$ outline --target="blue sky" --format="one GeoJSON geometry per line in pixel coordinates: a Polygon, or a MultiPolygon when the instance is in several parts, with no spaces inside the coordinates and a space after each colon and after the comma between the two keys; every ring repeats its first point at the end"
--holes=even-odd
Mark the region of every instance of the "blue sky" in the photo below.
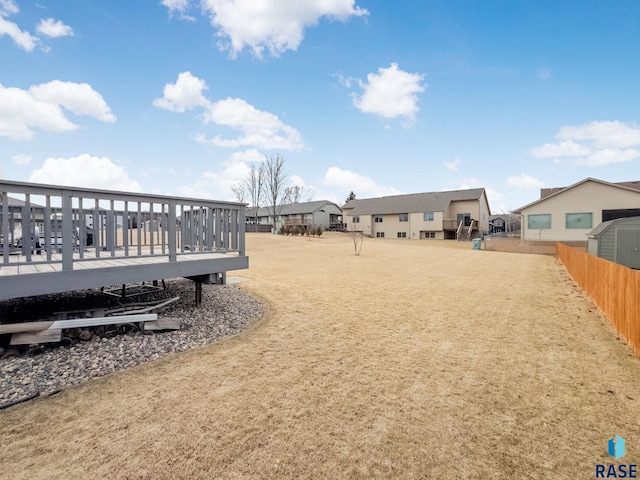
{"type": "Polygon", "coordinates": [[[493,213],[518,208],[538,198],[540,187],[569,185],[589,176],[615,182],[640,179],[640,27],[640,3],[635,0],[486,1],[281,0],[45,1],[0,0],[0,176],[5,179],[233,200],[231,186],[243,180],[250,166],[276,154],[284,157],[291,184],[301,185],[316,198],[342,203],[352,189],[358,198],[485,186],[493,213]]]}

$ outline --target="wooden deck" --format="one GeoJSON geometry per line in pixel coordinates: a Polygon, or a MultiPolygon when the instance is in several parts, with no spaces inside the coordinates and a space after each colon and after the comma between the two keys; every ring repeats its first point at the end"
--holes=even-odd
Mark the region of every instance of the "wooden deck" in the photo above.
{"type": "Polygon", "coordinates": [[[244,205],[238,203],[49,186],[5,181],[0,181],[0,300],[75,290],[181,277],[207,282],[210,277],[231,270],[248,268],[248,259],[244,251],[244,205]],[[16,225],[27,234],[18,239],[16,225]]]}

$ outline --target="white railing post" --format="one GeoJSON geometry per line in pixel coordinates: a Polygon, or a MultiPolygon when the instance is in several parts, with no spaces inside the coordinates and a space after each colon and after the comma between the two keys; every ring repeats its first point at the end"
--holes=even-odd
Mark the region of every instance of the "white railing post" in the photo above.
{"type": "Polygon", "coordinates": [[[62,204],[62,264],[63,270],[73,270],[73,241],[74,237],[73,233],[72,204],[72,192],[67,190],[62,190],[61,196],[62,204]]]}
{"type": "Polygon", "coordinates": [[[177,205],[175,200],[170,200],[168,203],[168,231],[169,239],[168,237],[169,259],[170,262],[177,262],[177,257],[176,226],[176,211],[177,205]]]}

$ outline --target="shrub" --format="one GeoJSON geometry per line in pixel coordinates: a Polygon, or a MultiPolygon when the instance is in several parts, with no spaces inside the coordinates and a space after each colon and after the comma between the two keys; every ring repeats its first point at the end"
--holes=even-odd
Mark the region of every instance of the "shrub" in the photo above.
{"type": "Polygon", "coordinates": [[[323,232],[323,228],[320,226],[318,226],[316,230],[316,234],[317,236],[321,236],[323,232]]]}

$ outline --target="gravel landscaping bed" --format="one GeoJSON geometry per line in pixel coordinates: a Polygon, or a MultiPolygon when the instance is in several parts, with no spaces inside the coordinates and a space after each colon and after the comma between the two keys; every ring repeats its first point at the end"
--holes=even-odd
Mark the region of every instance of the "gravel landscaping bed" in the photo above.
{"type": "MultiPolygon", "coordinates": [[[[0,359],[0,408],[18,401],[39,395],[47,395],[73,385],[177,352],[208,344],[241,331],[250,323],[258,319],[265,310],[265,304],[235,285],[202,285],[202,305],[199,309],[195,305],[194,283],[188,280],[181,279],[168,281],[164,290],[133,298],[129,303],[165,299],[180,296],[180,300],[168,306],[161,316],[181,319],[181,328],[177,330],[145,334],[131,326],[123,326],[112,330],[103,336],[94,335],[87,341],[65,339],[66,345],[45,345],[29,348],[20,357],[0,359]]],[[[4,306],[3,318],[5,323],[28,320],[46,319],[55,312],[96,308],[112,308],[120,305],[120,300],[92,290],[16,300],[4,306]]]]}

